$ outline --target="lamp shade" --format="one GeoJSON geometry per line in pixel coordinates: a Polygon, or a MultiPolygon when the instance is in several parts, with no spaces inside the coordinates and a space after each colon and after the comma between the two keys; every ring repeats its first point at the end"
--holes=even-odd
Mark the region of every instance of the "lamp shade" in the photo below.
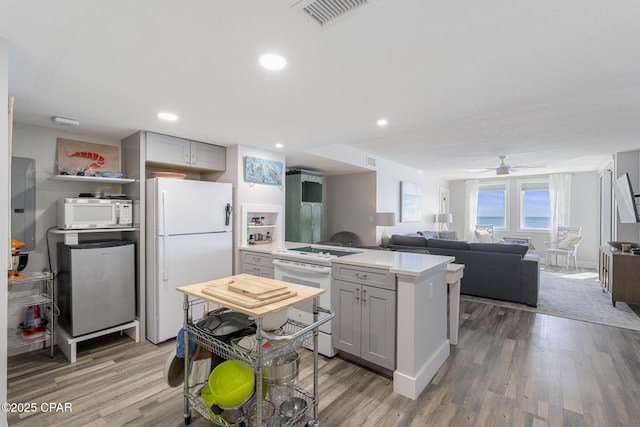
{"type": "Polygon", "coordinates": [[[395,218],[395,212],[377,212],[376,215],[376,225],[379,226],[394,226],[396,225],[395,218]]]}
{"type": "Polygon", "coordinates": [[[453,222],[451,213],[447,213],[443,214],[438,214],[437,217],[437,222],[440,223],[449,224],[453,222]]]}

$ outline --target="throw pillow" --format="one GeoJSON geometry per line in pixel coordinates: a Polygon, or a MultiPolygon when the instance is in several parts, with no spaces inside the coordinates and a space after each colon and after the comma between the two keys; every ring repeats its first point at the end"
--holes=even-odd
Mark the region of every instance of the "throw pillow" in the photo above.
{"type": "Polygon", "coordinates": [[[438,238],[440,239],[453,240],[458,240],[458,236],[456,231],[442,231],[438,232],[438,238]]]}
{"type": "Polygon", "coordinates": [[[477,239],[482,243],[491,243],[492,241],[491,237],[488,231],[486,230],[475,230],[475,234],[477,239]]]}
{"type": "Polygon", "coordinates": [[[433,239],[438,238],[438,233],[434,231],[418,231],[418,233],[427,239],[433,239]]]}
{"type": "Polygon", "coordinates": [[[582,236],[581,236],[574,234],[568,234],[563,240],[558,243],[558,247],[559,249],[568,250],[573,250],[576,244],[577,244],[582,240],[582,236]]]}

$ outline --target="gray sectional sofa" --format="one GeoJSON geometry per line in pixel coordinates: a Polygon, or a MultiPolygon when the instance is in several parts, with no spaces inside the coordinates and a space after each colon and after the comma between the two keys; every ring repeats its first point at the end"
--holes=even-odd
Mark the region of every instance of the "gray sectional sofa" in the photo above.
{"type": "Polygon", "coordinates": [[[390,240],[389,248],[393,250],[451,256],[455,257],[455,263],[465,264],[464,275],[461,282],[461,293],[475,296],[521,303],[534,307],[537,306],[539,287],[539,257],[535,254],[527,254],[528,247],[523,245],[492,243],[470,243],[465,241],[440,239],[428,239],[420,235],[393,235],[390,240]]]}

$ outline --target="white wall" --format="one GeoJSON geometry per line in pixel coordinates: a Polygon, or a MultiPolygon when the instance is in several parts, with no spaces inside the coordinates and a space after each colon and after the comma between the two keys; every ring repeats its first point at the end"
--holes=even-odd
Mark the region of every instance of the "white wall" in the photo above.
{"type": "MultiPolygon", "coordinates": [[[[377,211],[392,211],[396,213],[396,226],[389,228],[389,234],[408,234],[426,230],[438,230],[438,224],[434,221],[439,209],[439,196],[441,188],[449,188],[449,182],[428,173],[419,171],[397,163],[378,158],[377,163],[377,211]],[[421,220],[416,222],[400,222],[400,183],[403,181],[421,184],[422,196],[422,213],[421,220]]],[[[382,227],[378,227],[376,238],[378,242],[382,231],[382,227]]],[[[454,214],[454,223],[457,216],[454,214]]]]}
{"type": "MultiPolygon", "coordinates": [[[[9,224],[8,220],[10,191],[9,183],[10,171],[10,149],[8,139],[8,117],[6,103],[9,95],[8,88],[8,41],[0,36],[0,99],[3,103],[2,112],[0,116],[0,153],[4,153],[0,157],[0,177],[0,213],[5,211],[6,215],[0,215],[0,242],[6,242],[0,245],[0,271],[8,271],[9,243],[9,224]]],[[[7,319],[6,315],[0,315],[0,402],[7,402],[7,319]]],[[[7,277],[2,275],[0,286],[0,307],[7,307],[7,277]]],[[[0,425],[7,426],[6,414],[0,410],[0,425]]]]}
{"type": "MultiPolygon", "coordinates": [[[[218,176],[217,180],[221,182],[228,182],[233,184],[233,200],[234,208],[233,212],[234,228],[234,256],[238,255],[237,247],[245,246],[243,234],[240,228],[242,223],[241,208],[243,204],[277,205],[281,207],[283,217],[281,223],[284,224],[285,188],[285,178],[284,173],[285,157],[284,153],[268,151],[240,145],[227,146],[227,170],[218,176]],[[247,155],[260,158],[282,162],[283,168],[282,185],[272,185],[244,182],[244,160],[247,155]]],[[[234,272],[238,273],[240,269],[240,259],[234,259],[234,272]]],[[[284,240],[284,228],[277,231],[281,236],[279,240],[284,240]]]]}
{"type": "MultiPolygon", "coordinates": [[[[572,173],[571,188],[570,225],[582,227],[584,238],[578,250],[578,265],[587,268],[598,268],[599,235],[600,237],[599,176],[597,172],[572,173]]],[[[525,235],[530,236],[535,249],[530,252],[540,255],[542,262],[545,257],[545,243],[551,239],[548,231],[530,231],[518,232],[519,198],[517,192],[517,179],[525,179],[529,177],[512,177],[508,179],[511,205],[509,207],[509,214],[511,218],[510,229],[505,232],[496,232],[495,235],[498,239],[506,235],[512,236],[525,235]]],[[[464,219],[456,222],[456,218],[464,218],[465,206],[465,188],[464,181],[455,181],[450,183],[451,199],[451,206],[454,219],[453,229],[462,235],[464,230],[464,219]]]]}

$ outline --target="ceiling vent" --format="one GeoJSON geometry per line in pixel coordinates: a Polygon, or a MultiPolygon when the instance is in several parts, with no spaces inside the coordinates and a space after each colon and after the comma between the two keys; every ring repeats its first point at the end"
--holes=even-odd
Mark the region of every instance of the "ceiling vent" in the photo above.
{"type": "Polygon", "coordinates": [[[293,8],[302,13],[324,28],[325,26],[339,18],[343,17],[348,13],[364,5],[370,4],[372,0],[302,0],[292,6],[293,8]]]}

